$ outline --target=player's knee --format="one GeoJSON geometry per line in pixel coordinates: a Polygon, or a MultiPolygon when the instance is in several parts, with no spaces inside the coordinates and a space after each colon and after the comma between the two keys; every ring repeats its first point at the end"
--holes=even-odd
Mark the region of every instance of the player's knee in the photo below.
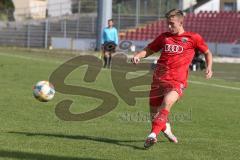
{"type": "Polygon", "coordinates": [[[159,109],[160,106],[150,106],[150,112],[153,113],[157,113],[159,109]]]}
{"type": "Polygon", "coordinates": [[[150,107],[152,108],[156,108],[160,107],[163,101],[163,97],[150,97],[149,102],[150,107]]]}
{"type": "Polygon", "coordinates": [[[174,101],[170,99],[165,99],[162,104],[162,108],[170,108],[174,103],[174,101]]]}
{"type": "Polygon", "coordinates": [[[156,101],[150,100],[149,103],[150,108],[156,108],[160,106],[158,102],[156,101]]]}
{"type": "Polygon", "coordinates": [[[165,108],[169,108],[169,110],[178,99],[178,97],[179,97],[177,92],[175,91],[173,91],[171,92],[164,97],[163,103],[162,107],[165,108]]]}

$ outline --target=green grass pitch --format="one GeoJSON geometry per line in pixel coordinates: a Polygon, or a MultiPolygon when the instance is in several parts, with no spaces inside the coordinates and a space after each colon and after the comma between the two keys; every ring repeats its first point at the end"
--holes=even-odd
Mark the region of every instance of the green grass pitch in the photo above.
{"type": "Polygon", "coordinates": [[[143,143],[150,129],[150,124],[148,120],[148,98],[138,98],[136,106],[128,106],[117,94],[111,82],[109,69],[102,70],[95,83],[83,83],[83,77],[85,73],[86,67],[79,67],[67,78],[66,83],[77,85],[86,85],[89,87],[108,92],[118,97],[119,103],[117,107],[111,112],[101,117],[87,121],[81,122],[62,121],[55,114],[55,105],[60,101],[67,98],[75,100],[70,110],[74,113],[84,112],[95,108],[101,101],[81,96],[74,96],[57,93],[52,101],[46,103],[38,102],[32,95],[32,87],[38,80],[47,80],[52,72],[60,65],[73,56],[72,54],[66,54],[62,52],[58,54],[54,51],[47,53],[40,51],[31,51],[20,49],[10,49],[0,48],[0,82],[1,86],[0,93],[0,159],[53,160],[141,160],[151,159],[154,160],[213,160],[221,159],[232,160],[239,159],[240,155],[239,151],[240,145],[240,141],[239,137],[240,133],[239,119],[240,115],[240,64],[214,64],[214,78],[208,81],[204,79],[204,72],[199,72],[191,73],[189,87],[185,90],[184,97],[172,108],[171,118],[173,130],[179,140],[179,144],[173,144],[169,142],[161,134],[157,144],[152,148],[148,150],[143,150],[143,143]]]}

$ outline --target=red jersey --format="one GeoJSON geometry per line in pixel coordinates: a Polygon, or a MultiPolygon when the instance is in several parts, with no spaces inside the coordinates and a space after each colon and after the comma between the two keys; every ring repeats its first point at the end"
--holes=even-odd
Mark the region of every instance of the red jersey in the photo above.
{"type": "Polygon", "coordinates": [[[148,46],[149,49],[155,52],[157,52],[161,50],[161,55],[159,59],[158,58],[157,66],[154,72],[153,79],[155,82],[158,81],[173,81],[178,82],[182,84],[183,84],[185,88],[187,85],[188,72],[189,66],[191,63],[195,53],[195,49],[198,49],[200,52],[205,53],[208,49],[208,47],[201,36],[199,34],[191,32],[185,32],[179,35],[174,35],[169,32],[165,32],[158,36],[155,40],[151,42],[148,46]]]}

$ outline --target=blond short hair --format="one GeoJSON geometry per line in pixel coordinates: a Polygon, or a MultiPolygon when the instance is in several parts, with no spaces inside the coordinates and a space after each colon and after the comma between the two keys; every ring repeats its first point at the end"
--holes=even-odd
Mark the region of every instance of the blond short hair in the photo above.
{"type": "Polygon", "coordinates": [[[173,9],[169,11],[165,14],[165,16],[167,19],[177,16],[175,17],[184,18],[184,15],[182,11],[178,9],[173,9]]]}

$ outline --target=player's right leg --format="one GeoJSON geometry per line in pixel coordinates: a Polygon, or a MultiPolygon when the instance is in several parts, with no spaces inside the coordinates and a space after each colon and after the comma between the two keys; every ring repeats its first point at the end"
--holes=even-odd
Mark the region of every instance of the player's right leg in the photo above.
{"type": "MultiPolygon", "coordinates": [[[[153,121],[155,117],[156,117],[159,112],[160,107],[164,98],[163,96],[156,96],[156,94],[154,90],[151,90],[150,95],[149,105],[150,107],[150,115],[151,121],[153,121]]],[[[148,148],[155,144],[157,141],[157,135],[154,133],[150,133],[145,141],[144,146],[146,148],[148,148]]]]}
{"type": "Polygon", "coordinates": [[[106,68],[108,64],[109,54],[110,53],[104,50],[104,68],[106,68]]]}

